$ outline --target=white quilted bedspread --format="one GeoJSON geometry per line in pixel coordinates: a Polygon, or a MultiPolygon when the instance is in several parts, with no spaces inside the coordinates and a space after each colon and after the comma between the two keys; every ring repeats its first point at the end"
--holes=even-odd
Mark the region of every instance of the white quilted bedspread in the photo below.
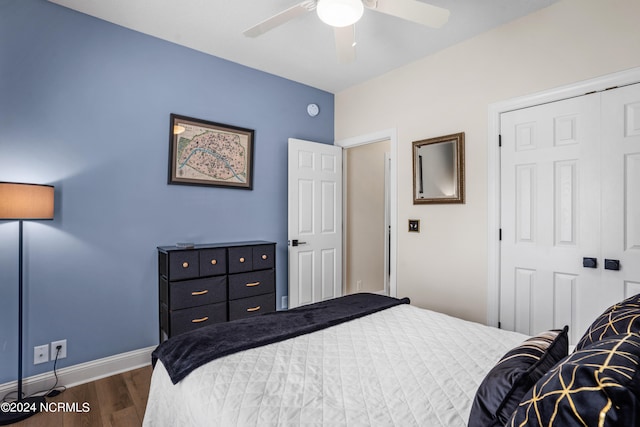
{"type": "Polygon", "coordinates": [[[527,336],[458,319],[405,304],[317,332],[217,359],[197,369],[176,385],[172,384],[162,364],[158,362],[154,371],[144,421],[144,426],[376,426],[465,426],[476,390],[485,375],[504,353],[525,340],[527,336]]]}

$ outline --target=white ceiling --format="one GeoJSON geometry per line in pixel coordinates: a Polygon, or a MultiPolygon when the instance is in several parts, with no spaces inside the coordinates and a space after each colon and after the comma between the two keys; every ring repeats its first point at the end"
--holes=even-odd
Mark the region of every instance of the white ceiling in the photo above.
{"type": "Polygon", "coordinates": [[[366,9],[362,18],[356,25],[356,61],[341,65],[336,58],[333,29],[320,21],[314,11],[270,31],[257,38],[246,38],[242,31],[303,0],[49,0],[49,1],[122,26],[244,65],[334,93],[377,76],[556,2],[555,0],[418,0],[449,9],[451,13],[449,22],[439,29],[433,29],[366,9]]]}

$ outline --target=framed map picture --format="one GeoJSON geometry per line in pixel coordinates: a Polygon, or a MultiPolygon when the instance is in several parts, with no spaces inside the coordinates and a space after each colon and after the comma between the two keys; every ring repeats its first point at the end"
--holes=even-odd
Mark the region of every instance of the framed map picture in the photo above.
{"type": "Polygon", "coordinates": [[[252,130],[171,114],[170,123],[169,184],[222,186],[246,189],[252,190],[252,183],[254,131],[252,130]]]}

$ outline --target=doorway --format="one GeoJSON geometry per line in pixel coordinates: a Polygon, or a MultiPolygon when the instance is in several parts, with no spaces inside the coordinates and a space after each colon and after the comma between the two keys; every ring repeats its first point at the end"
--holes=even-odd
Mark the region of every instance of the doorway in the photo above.
{"type": "Polygon", "coordinates": [[[334,144],[343,148],[344,180],[344,238],[343,250],[345,264],[343,270],[343,290],[345,294],[357,292],[374,292],[396,297],[397,209],[397,166],[396,159],[397,141],[395,128],[338,141],[334,144]],[[353,175],[361,181],[367,182],[363,175],[378,175],[376,186],[377,190],[373,190],[378,207],[372,209],[376,214],[369,214],[366,205],[373,201],[365,197],[356,190],[349,190],[350,163],[353,175]],[[375,246],[371,254],[362,248],[363,242],[372,237],[368,233],[375,234],[375,246]],[[354,204],[350,201],[352,196],[361,201],[354,204]],[[348,217],[351,211],[354,215],[350,225],[348,217]],[[350,240],[349,235],[353,230],[355,234],[350,240]],[[362,226],[373,221],[374,225],[362,226]],[[367,167],[376,171],[366,171],[367,167]],[[365,234],[364,239],[357,236],[365,234]],[[348,203],[353,205],[349,210],[348,203]],[[371,270],[371,275],[366,270],[371,270]]]}
{"type": "Polygon", "coordinates": [[[386,140],[344,149],[343,156],[345,202],[344,206],[345,238],[344,252],[345,266],[345,293],[368,292],[389,295],[389,196],[388,198],[390,157],[389,153],[390,141],[386,140]]]}

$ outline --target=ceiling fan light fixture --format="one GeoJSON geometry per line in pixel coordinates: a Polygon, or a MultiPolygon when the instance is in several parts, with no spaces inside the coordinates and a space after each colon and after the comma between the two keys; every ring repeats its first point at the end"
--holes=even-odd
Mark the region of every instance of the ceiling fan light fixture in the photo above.
{"type": "Polygon", "coordinates": [[[322,21],[331,26],[338,27],[343,27],[351,25],[358,21],[362,16],[364,9],[364,7],[361,0],[318,0],[316,10],[319,17],[322,21]]]}

